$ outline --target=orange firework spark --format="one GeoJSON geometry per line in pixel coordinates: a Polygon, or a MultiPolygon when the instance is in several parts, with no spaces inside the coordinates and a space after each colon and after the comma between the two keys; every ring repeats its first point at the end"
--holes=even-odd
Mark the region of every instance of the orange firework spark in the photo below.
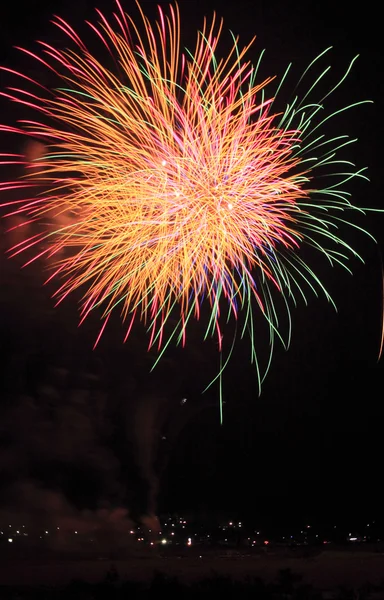
{"type": "Polygon", "coordinates": [[[33,245],[46,244],[38,253],[55,257],[53,277],[63,278],[56,295],[59,302],[79,286],[85,286],[82,319],[101,304],[106,320],[117,306],[130,327],[137,315],[150,327],[150,346],[165,347],[174,335],[184,344],[187,323],[193,317],[199,318],[201,300],[208,301],[212,316],[209,329],[216,332],[221,345],[220,300],[226,299],[230,314],[237,316],[239,309],[245,306],[247,327],[253,330],[250,303],[254,298],[269,324],[272,339],[279,326],[270,291],[273,287],[288,297],[296,285],[302,295],[299,279],[322,285],[296,252],[302,240],[320,250],[332,262],[342,262],[345,256],[316,241],[317,236],[351,252],[351,248],[333,233],[328,212],[352,207],[340,185],[358,173],[340,174],[338,182],[327,189],[308,189],[309,174],[314,168],[310,152],[323,151],[317,165],[336,165],[335,152],[347,144],[343,136],[329,140],[315,133],[322,121],[313,126],[322,102],[306,101],[316,85],[279,115],[272,112],[274,98],[266,95],[272,78],[256,84],[257,70],[244,57],[250,45],[240,51],[237,38],[225,60],[215,58],[223,24],[214,17],[198,35],[194,52],[181,51],[179,8],[170,6],[168,16],[159,8],[159,20],[152,26],[140,8],[143,33],[117,2],[114,28],[100,12],[98,25],[89,24],[117,65],[114,71],[105,67],[89,50],[73,29],[59,17],[55,23],[70,37],[75,49],[59,50],[41,41],[42,55],[31,55],[61,78],[62,85],[52,93],[20,73],[22,80],[35,86],[33,91],[11,87],[5,95],[18,102],[35,108],[44,115],[43,121],[22,121],[23,129],[2,127],[46,141],[49,151],[39,162],[38,180],[48,186],[49,192],[33,200],[23,202],[14,212],[26,214],[26,221],[52,219],[70,211],[76,216],[64,225],[44,231],[12,249],[14,255],[33,245]],[[167,319],[175,310],[179,311],[179,324],[165,343],[162,336],[167,319]],[[62,257],[61,248],[71,249],[62,257]],[[315,197],[322,193],[322,203],[315,197]]]}

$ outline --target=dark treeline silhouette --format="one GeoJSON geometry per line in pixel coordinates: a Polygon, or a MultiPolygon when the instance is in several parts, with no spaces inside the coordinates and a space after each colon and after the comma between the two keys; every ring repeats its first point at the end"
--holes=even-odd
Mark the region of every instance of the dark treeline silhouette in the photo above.
{"type": "Polygon", "coordinates": [[[14,587],[0,586],[0,596],[2,600],[31,600],[37,598],[41,600],[105,600],[133,600],[137,598],[166,598],[170,600],[205,598],[237,599],[274,600],[366,600],[372,598],[382,598],[384,593],[384,582],[379,586],[373,586],[368,583],[358,589],[342,587],[332,590],[321,591],[309,584],[303,583],[301,575],[293,572],[289,569],[284,569],[279,571],[274,582],[266,583],[260,578],[249,577],[241,581],[235,580],[225,576],[219,576],[214,573],[209,577],[189,584],[183,583],[175,578],[169,577],[161,572],[155,573],[151,580],[146,583],[129,581],[121,581],[117,570],[112,566],[103,580],[95,585],[81,580],[75,580],[63,587],[36,587],[32,588],[26,586],[14,587]]]}

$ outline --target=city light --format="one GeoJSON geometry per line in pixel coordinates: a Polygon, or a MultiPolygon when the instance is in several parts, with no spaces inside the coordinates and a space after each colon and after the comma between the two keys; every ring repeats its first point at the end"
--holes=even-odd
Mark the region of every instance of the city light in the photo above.
{"type": "MultiPolygon", "coordinates": [[[[200,522],[195,518],[188,518],[188,525],[184,525],[187,521],[178,514],[166,521],[172,526],[165,537],[159,529],[155,530],[142,527],[141,531],[135,526],[124,534],[133,541],[147,547],[164,547],[168,545],[175,548],[179,546],[193,546],[200,550],[204,545],[210,549],[224,547],[228,549],[232,548],[239,552],[258,552],[262,548],[284,546],[288,548],[293,548],[299,546],[329,546],[336,548],[341,542],[340,535],[330,534],[334,527],[332,523],[324,527],[314,523],[311,527],[311,533],[307,530],[307,525],[303,523],[292,529],[289,536],[285,530],[279,534],[274,532],[273,536],[267,526],[263,527],[263,531],[254,529],[241,521],[225,521],[226,525],[204,522],[200,522]]],[[[31,544],[34,540],[38,543],[39,538],[47,542],[56,535],[58,539],[63,528],[55,523],[50,530],[30,530],[26,525],[22,531],[22,524],[11,525],[12,531],[7,533],[6,525],[0,524],[0,541],[12,543],[17,536],[16,544],[17,548],[22,547],[23,543],[31,544]]],[[[378,526],[370,521],[369,535],[359,530],[357,524],[351,523],[349,532],[346,528],[343,535],[344,541],[355,545],[379,543],[383,536],[379,534],[378,526]]],[[[97,541],[84,535],[85,531],[71,530],[76,536],[75,540],[82,544],[97,541]]],[[[367,523],[364,519],[362,527],[367,527],[367,523]]],[[[342,532],[343,528],[339,525],[337,530],[342,532]]],[[[161,529],[166,524],[162,522],[161,529]]]]}

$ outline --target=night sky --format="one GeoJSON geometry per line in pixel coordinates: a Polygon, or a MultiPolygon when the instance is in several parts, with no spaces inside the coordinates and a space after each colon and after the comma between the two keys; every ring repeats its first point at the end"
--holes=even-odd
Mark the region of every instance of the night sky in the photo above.
{"type": "MultiPolygon", "coordinates": [[[[136,326],[130,341],[123,347],[123,333],[116,315],[96,352],[91,351],[100,324],[96,314],[78,330],[75,299],[54,310],[49,286],[43,288],[44,274],[41,264],[20,271],[21,260],[5,260],[4,222],[2,228],[0,315],[0,342],[2,346],[0,426],[0,501],[6,512],[23,486],[53,491],[76,509],[124,506],[135,516],[147,512],[148,478],[160,472],[158,511],[184,510],[210,513],[223,511],[249,519],[292,519],[312,515],[320,519],[337,518],[344,514],[374,517],[382,507],[383,417],[383,359],[377,363],[381,335],[383,218],[375,212],[354,222],[372,232],[379,244],[351,229],[345,229],[346,240],[363,256],[366,265],[351,260],[353,278],[341,269],[330,269],[319,257],[304,253],[338,306],[337,314],[323,297],[311,297],[307,307],[302,303],[292,309],[293,335],[288,353],[279,344],[259,398],[255,370],[249,363],[248,342],[238,344],[224,378],[224,425],[219,425],[218,386],[200,394],[218,370],[219,361],[215,341],[202,342],[203,324],[193,327],[185,350],[171,349],[155,372],[149,375],[153,355],[147,355],[144,327],[136,326]]],[[[335,46],[330,61],[339,76],[357,53],[361,55],[344,85],[331,99],[330,106],[341,107],[351,102],[369,98],[375,102],[347,112],[329,126],[332,133],[347,133],[360,139],[348,155],[359,167],[368,166],[371,183],[353,182],[350,187],[355,205],[382,209],[382,161],[383,63],[381,23],[374,2],[352,5],[300,2],[180,0],[184,42],[191,47],[203,18],[214,10],[224,18],[224,31],[233,30],[245,45],[256,33],[257,39],[248,56],[257,60],[259,50],[267,48],[261,75],[281,74],[289,61],[294,63],[293,82],[313,58],[327,46],[335,46]]],[[[64,40],[49,22],[52,12],[62,16],[83,32],[83,20],[93,18],[94,5],[111,15],[113,3],[105,0],[39,1],[30,4],[8,3],[1,5],[0,61],[10,68],[30,68],[12,46],[34,47],[33,40],[41,38],[58,45],[64,40]]],[[[1,101],[1,122],[12,122],[22,117],[20,108],[1,101]]],[[[155,16],[157,2],[141,1],[147,15],[155,16]]],[[[1,153],[20,142],[2,135],[1,153]]],[[[264,329],[256,329],[263,359],[264,329]]],[[[223,34],[223,53],[231,41],[230,34],[223,34]]],[[[127,11],[135,4],[129,0],[123,4],[127,11]]],[[[229,340],[234,330],[230,324],[227,334],[229,340]]]]}

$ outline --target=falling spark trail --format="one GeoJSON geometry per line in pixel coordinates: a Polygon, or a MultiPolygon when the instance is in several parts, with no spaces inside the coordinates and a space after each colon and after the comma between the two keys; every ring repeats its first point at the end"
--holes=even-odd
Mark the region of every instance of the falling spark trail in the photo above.
{"type": "MultiPolygon", "coordinates": [[[[260,385],[270,365],[276,335],[287,346],[291,335],[289,306],[311,290],[333,301],[310,264],[305,262],[301,248],[309,245],[334,265],[340,265],[349,271],[348,259],[359,256],[339,234],[339,223],[350,223],[346,213],[363,211],[352,204],[347,186],[356,178],[367,179],[362,171],[343,158],[343,151],[354,141],[344,134],[329,137],[329,120],[365,102],[356,102],[327,114],[327,98],[344,82],[355,60],[328,93],[318,92],[319,82],[323,86],[329,67],[315,73],[331,49],[323,51],[304,72],[290,105],[283,102],[289,67],[280,79],[258,80],[259,59],[255,68],[247,58],[252,42],[242,49],[236,37],[229,53],[221,58],[218,49],[224,23],[214,15],[197,35],[195,51],[182,50],[179,7],[170,5],[167,14],[159,7],[159,21],[152,25],[139,6],[142,28],[118,3],[113,25],[98,10],[99,23],[87,23],[109,58],[105,64],[64,20],[55,16],[55,25],[68,36],[70,47],[62,50],[40,41],[40,53],[22,52],[61,78],[60,87],[51,91],[24,74],[6,68],[7,76],[19,78],[19,84],[8,87],[2,95],[41,114],[41,120],[21,120],[19,128],[1,124],[0,130],[33,137],[47,144],[47,153],[34,162],[23,182],[9,182],[6,186],[32,187],[42,184],[46,192],[15,206],[19,215],[25,215],[25,243],[11,249],[14,254],[36,247],[35,258],[46,256],[52,272],[49,278],[60,282],[55,296],[58,303],[80,287],[84,290],[81,308],[82,319],[100,307],[104,321],[94,346],[99,342],[111,312],[119,310],[123,321],[128,320],[127,339],[135,320],[141,320],[149,331],[149,347],[158,347],[159,361],[171,342],[186,344],[192,319],[200,319],[203,305],[211,312],[205,336],[217,336],[220,359],[220,415],[222,419],[222,372],[234,347],[225,341],[226,321],[242,318],[241,332],[249,332],[252,356],[260,385]],[[264,370],[256,355],[255,322],[265,321],[270,335],[269,352],[264,370]],[[277,309],[276,297],[282,296],[287,319],[277,309]],[[40,222],[39,232],[28,233],[35,221],[40,222]],[[106,67],[113,56],[116,70],[106,67]]],[[[25,160],[11,153],[0,157],[4,164],[25,160]]]]}

